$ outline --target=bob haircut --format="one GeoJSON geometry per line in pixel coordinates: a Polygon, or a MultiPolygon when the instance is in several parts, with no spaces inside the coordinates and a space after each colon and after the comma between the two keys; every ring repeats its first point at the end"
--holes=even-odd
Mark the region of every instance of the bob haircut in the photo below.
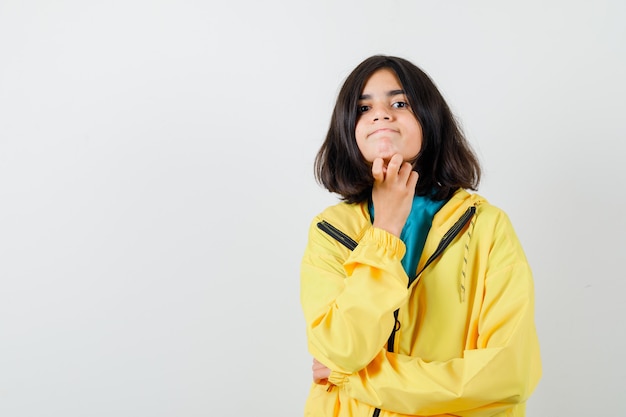
{"type": "Polygon", "coordinates": [[[359,116],[358,103],[365,84],[371,75],[378,70],[388,68],[396,74],[409,102],[410,108],[422,127],[422,147],[416,158],[412,161],[413,169],[420,174],[416,187],[416,195],[428,195],[435,200],[449,199],[458,188],[477,190],[481,174],[479,161],[462,132],[445,100],[429,76],[412,63],[402,58],[383,55],[374,55],[361,62],[347,77],[338,95],[327,135],[315,158],[314,171],[316,180],[331,192],[339,195],[343,201],[350,203],[366,202],[370,198],[374,180],[371,171],[371,164],[364,159],[356,143],[355,128],[359,116]]]}

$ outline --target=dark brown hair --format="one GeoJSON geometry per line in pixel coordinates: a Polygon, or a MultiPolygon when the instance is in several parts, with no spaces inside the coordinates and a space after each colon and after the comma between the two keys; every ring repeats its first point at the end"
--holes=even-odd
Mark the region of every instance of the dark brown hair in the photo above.
{"type": "Polygon", "coordinates": [[[477,190],[481,174],[480,164],[443,97],[429,76],[412,63],[399,57],[376,55],[363,60],[347,77],[338,95],[327,136],[316,156],[314,165],[315,179],[331,192],[338,194],[345,201],[351,203],[365,202],[369,199],[374,181],[371,172],[371,164],[364,159],[357,145],[355,131],[358,115],[358,101],[366,82],[373,73],[384,68],[391,69],[397,76],[405,92],[411,109],[421,125],[423,136],[421,149],[413,162],[413,168],[420,174],[416,189],[416,195],[430,195],[437,200],[447,199],[459,188],[477,190]]]}

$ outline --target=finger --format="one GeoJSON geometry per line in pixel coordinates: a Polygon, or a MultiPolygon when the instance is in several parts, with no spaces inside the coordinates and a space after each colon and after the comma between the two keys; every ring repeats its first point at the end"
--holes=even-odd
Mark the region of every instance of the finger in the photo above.
{"type": "Polygon", "coordinates": [[[396,154],[394,155],[393,155],[389,162],[387,166],[387,175],[391,174],[391,178],[396,178],[401,168],[403,163],[403,159],[401,155],[400,154],[396,154]]]}
{"type": "Polygon", "coordinates": [[[322,369],[328,368],[325,365],[318,361],[319,360],[314,359],[313,361],[312,370],[315,371],[322,369]]]}
{"type": "Polygon", "coordinates": [[[323,369],[320,369],[313,372],[313,379],[318,381],[320,380],[327,379],[330,375],[330,371],[328,368],[324,367],[323,369]]]}
{"type": "Polygon", "coordinates": [[[376,182],[383,182],[385,177],[384,162],[382,158],[377,158],[373,161],[372,166],[372,174],[376,182]]]}
{"type": "Polygon", "coordinates": [[[403,162],[400,167],[398,173],[399,171],[399,175],[408,177],[412,168],[411,164],[408,162],[403,162]]]}
{"type": "Polygon", "coordinates": [[[414,189],[416,187],[419,177],[419,176],[418,172],[411,170],[410,175],[409,173],[409,178],[407,182],[407,187],[414,189]]]}
{"type": "Polygon", "coordinates": [[[398,174],[399,178],[404,179],[405,182],[409,182],[410,174],[416,171],[413,171],[413,166],[408,162],[404,162],[400,168],[398,174]]]}

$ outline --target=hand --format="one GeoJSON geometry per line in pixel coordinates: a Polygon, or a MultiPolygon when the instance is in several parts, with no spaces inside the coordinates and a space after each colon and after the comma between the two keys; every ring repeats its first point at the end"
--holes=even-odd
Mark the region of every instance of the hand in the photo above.
{"type": "Polygon", "coordinates": [[[313,359],[313,364],[312,368],[313,374],[313,379],[316,384],[326,384],[327,380],[330,375],[331,370],[315,359],[313,359]]]}
{"type": "Polygon", "coordinates": [[[372,172],[374,179],[372,194],[375,215],[374,226],[385,230],[399,237],[410,212],[419,174],[413,170],[410,162],[404,162],[401,154],[394,154],[385,167],[383,158],[374,159],[372,166],[372,172]]]}

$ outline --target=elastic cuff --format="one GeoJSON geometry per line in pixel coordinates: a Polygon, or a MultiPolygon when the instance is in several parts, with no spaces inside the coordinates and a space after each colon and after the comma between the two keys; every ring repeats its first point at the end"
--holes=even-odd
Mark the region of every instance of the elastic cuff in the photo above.
{"type": "Polygon", "coordinates": [[[328,379],[329,382],[334,385],[339,386],[343,385],[346,381],[349,374],[344,373],[336,371],[331,371],[331,372],[328,379]]]}
{"type": "Polygon", "coordinates": [[[371,244],[375,244],[386,251],[391,257],[400,260],[404,257],[406,251],[406,247],[403,241],[398,237],[382,229],[374,227],[370,227],[365,233],[360,243],[371,244]]]}

